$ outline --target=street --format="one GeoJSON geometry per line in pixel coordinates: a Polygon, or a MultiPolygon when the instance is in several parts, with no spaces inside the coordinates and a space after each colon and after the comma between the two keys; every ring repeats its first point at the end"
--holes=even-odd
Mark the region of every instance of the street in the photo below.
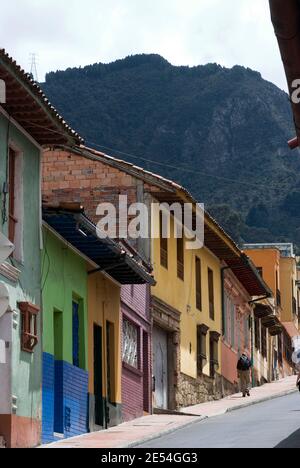
{"type": "Polygon", "coordinates": [[[300,448],[300,396],[296,393],[292,395],[256,405],[217,417],[212,418],[148,443],[136,448],[178,448],[182,449],[199,448],[300,448]]]}

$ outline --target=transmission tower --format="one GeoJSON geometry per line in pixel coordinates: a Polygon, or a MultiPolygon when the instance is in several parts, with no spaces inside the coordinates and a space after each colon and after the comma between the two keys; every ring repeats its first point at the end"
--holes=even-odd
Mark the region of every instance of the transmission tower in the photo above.
{"type": "Polygon", "coordinates": [[[38,82],[38,73],[37,69],[38,65],[38,54],[34,53],[30,53],[30,65],[31,63],[30,70],[30,74],[31,74],[34,81],[38,82]]]}

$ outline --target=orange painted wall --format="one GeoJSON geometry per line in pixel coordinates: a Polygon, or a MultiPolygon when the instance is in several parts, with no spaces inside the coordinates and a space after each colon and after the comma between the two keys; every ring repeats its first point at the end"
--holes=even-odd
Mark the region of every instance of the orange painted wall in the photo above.
{"type": "Polygon", "coordinates": [[[274,295],[276,296],[276,270],[278,273],[278,287],[280,291],[280,254],[279,250],[275,249],[257,249],[253,250],[245,250],[246,255],[248,255],[257,267],[263,267],[263,278],[267,284],[271,289],[274,295]]]}

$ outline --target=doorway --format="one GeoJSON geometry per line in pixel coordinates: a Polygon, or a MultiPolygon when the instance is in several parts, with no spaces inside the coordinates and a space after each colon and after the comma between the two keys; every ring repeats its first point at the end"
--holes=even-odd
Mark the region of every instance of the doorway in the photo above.
{"type": "Polygon", "coordinates": [[[102,349],[103,342],[102,333],[102,327],[94,324],[94,386],[95,408],[95,423],[97,426],[104,427],[105,424],[104,419],[104,412],[103,389],[103,372],[102,349]]]}
{"type": "Polygon", "coordinates": [[[164,330],[154,326],[153,333],[153,370],[155,383],[154,400],[154,407],[161,409],[168,409],[168,405],[169,401],[168,396],[168,334],[164,330]]]}
{"type": "Polygon", "coordinates": [[[53,319],[54,345],[54,357],[55,361],[54,382],[54,433],[60,434],[64,434],[64,424],[63,403],[62,380],[60,375],[61,371],[59,364],[63,359],[63,312],[55,310],[53,319]]]}

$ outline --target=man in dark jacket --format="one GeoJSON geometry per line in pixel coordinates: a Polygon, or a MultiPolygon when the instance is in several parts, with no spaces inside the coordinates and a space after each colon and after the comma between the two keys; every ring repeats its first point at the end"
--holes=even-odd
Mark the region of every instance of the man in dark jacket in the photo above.
{"type": "Polygon", "coordinates": [[[246,351],[241,355],[237,365],[238,375],[238,376],[240,380],[241,391],[243,395],[243,397],[250,396],[251,374],[251,369],[252,365],[250,360],[246,351]]]}

